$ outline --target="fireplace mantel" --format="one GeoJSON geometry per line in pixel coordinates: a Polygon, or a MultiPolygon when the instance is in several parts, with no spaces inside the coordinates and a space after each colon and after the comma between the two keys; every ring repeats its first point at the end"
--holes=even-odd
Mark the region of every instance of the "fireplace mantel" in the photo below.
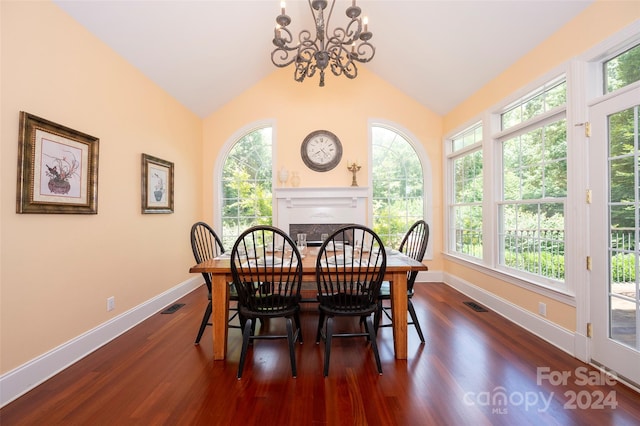
{"type": "Polygon", "coordinates": [[[367,199],[369,195],[368,187],[317,187],[315,188],[276,188],[274,192],[277,202],[277,215],[276,226],[288,232],[291,224],[313,224],[352,223],[367,224],[367,199]]]}

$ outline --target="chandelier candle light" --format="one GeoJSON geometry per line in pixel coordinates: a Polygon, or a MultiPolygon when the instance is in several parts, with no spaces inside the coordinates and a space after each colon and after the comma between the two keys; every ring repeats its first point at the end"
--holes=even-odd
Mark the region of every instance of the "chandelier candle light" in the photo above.
{"type": "Polygon", "coordinates": [[[350,164],[349,163],[347,169],[352,172],[352,181],[351,186],[353,187],[357,187],[358,185],[356,178],[356,174],[361,168],[362,167],[356,163],[358,162],[354,162],[350,164]]]}
{"type": "Polygon", "coordinates": [[[351,19],[346,28],[336,27],[331,34],[328,27],[336,0],[332,0],[326,18],[324,13],[329,3],[327,0],[308,0],[309,6],[315,22],[315,36],[308,30],[302,30],[299,35],[297,44],[293,45],[293,35],[287,27],[291,22],[291,18],[285,13],[286,3],[281,1],[281,14],[276,17],[273,43],[277,48],[271,52],[271,60],[275,66],[283,68],[295,62],[294,80],[301,82],[307,77],[313,77],[318,69],[320,73],[320,81],[319,86],[324,86],[325,69],[329,67],[332,73],[337,76],[344,75],[348,78],[352,79],[356,77],[358,72],[356,62],[366,63],[372,59],[375,53],[375,48],[369,41],[372,37],[372,33],[368,31],[368,21],[366,17],[360,19],[361,9],[356,4],[356,0],[352,0],[352,4],[346,10],[346,16],[351,19]]]}

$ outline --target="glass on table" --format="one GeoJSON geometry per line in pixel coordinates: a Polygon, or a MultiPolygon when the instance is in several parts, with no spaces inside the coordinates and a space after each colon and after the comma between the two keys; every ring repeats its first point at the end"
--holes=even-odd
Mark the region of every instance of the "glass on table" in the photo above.
{"type": "Polygon", "coordinates": [[[304,256],[306,254],[307,244],[306,238],[306,234],[302,233],[297,235],[297,247],[300,254],[304,256]]]}
{"type": "Polygon", "coordinates": [[[353,249],[353,253],[354,257],[357,257],[359,255],[362,248],[362,246],[360,240],[356,239],[354,241],[353,249]]]}
{"type": "Polygon", "coordinates": [[[269,253],[273,253],[275,250],[273,235],[271,234],[265,234],[264,237],[263,243],[265,247],[265,252],[269,253]]]}

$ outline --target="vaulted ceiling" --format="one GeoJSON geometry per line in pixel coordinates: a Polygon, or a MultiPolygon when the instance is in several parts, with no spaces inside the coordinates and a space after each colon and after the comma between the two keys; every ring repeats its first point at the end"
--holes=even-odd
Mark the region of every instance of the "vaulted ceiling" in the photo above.
{"type": "MultiPolygon", "coordinates": [[[[372,61],[363,65],[434,112],[444,115],[551,35],[587,7],[594,0],[357,0],[357,4],[368,18],[376,53],[372,61]]],[[[54,2],[143,73],[200,117],[207,116],[275,70],[270,58],[275,18],[280,12],[280,0],[140,0],[106,1],[54,0],[54,2]]],[[[307,1],[288,0],[285,11],[292,19],[291,29],[296,37],[300,30],[312,28],[313,22],[307,1]]],[[[345,10],[352,0],[337,0],[329,27],[344,27],[347,22],[345,10]]],[[[317,75],[301,84],[319,84],[317,75]]],[[[328,74],[326,86],[338,77],[328,74]]]]}

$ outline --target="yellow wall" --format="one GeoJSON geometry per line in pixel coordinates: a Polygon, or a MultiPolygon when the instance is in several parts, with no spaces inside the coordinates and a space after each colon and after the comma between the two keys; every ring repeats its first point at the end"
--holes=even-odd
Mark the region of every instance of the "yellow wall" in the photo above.
{"type": "MultiPolygon", "coordinates": [[[[582,53],[640,18],[640,3],[636,1],[616,1],[602,0],[596,2],[555,34],[523,57],[511,67],[445,116],[443,126],[445,134],[457,128],[519,89],[565,62],[582,53]]],[[[487,276],[480,275],[474,270],[462,266],[458,263],[444,260],[445,271],[462,278],[527,310],[537,314],[539,301],[547,304],[547,319],[571,331],[576,331],[576,311],[574,307],[556,301],[525,289],[505,283],[487,276]]]]}
{"type": "MultiPolygon", "coordinates": [[[[300,172],[302,186],[349,186],[351,177],[346,168],[346,159],[358,159],[364,167],[357,177],[362,186],[367,182],[367,123],[371,118],[394,122],[417,137],[431,160],[434,219],[432,225],[433,261],[428,264],[432,271],[444,270],[533,312],[532,293],[442,259],[443,195],[442,136],[550,69],[640,17],[636,2],[597,2],[559,32],[442,119],[363,68],[356,81],[328,76],[325,88],[317,88],[317,79],[300,84],[293,81],[290,69],[278,70],[202,121],[152,83],[50,2],[1,1],[1,138],[0,161],[3,179],[0,184],[0,373],[4,373],[150,299],[191,277],[187,271],[192,261],[187,235],[190,226],[196,219],[214,220],[216,209],[213,198],[213,165],[224,144],[240,129],[258,121],[271,120],[276,124],[276,168],[283,166],[300,172]],[[19,111],[26,111],[100,138],[99,197],[98,215],[21,215],[15,213],[17,147],[19,111]],[[140,210],[140,157],[142,152],[175,162],[175,213],[170,215],[141,215],[140,210]],[[333,171],[321,174],[306,170],[299,156],[299,144],[309,132],[319,129],[331,130],[341,138],[344,148],[343,162],[333,171]],[[106,313],[106,297],[116,296],[116,310],[106,313]]],[[[575,330],[575,309],[538,296],[549,305],[549,319],[568,330],[575,330]]]]}
{"type": "MultiPolygon", "coordinates": [[[[424,148],[430,160],[433,176],[432,183],[434,216],[431,236],[434,247],[442,247],[442,168],[441,117],[430,111],[362,67],[356,80],[349,80],[343,77],[327,76],[325,87],[319,88],[317,76],[301,84],[293,79],[292,69],[279,69],[204,120],[204,140],[203,157],[205,217],[214,219],[216,212],[212,198],[215,161],[224,145],[240,128],[259,121],[271,120],[275,126],[276,157],[274,161],[277,170],[284,166],[291,171],[298,171],[301,179],[300,187],[350,186],[352,175],[347,169],[347,160],[358,160],[363,166],[357,177],[360,186],[366,186],[369,178],[367,171],[368,149],[368,120],[373,119],[383,119],[412,134],[424,148]],[[343,146],[343,161],[333,170],[322,173],[312,171],[305,166],[300,156],[300,145],[307,134],[318,129],[330,130],[339,137],[343,146]]],[[[441,270],[442,260],[438,249],[434,259],[428,263],[430,270],[441,270]]]]}
{"type": "Polygon", "coordinates": [[[1,1],[1,144],[0,217],[1,221],[0,294],[0,372],[4,373],[150,299],[192,277],[187,271],[193,262],[188,239],[190,226],[202,210],[200,160],[202,133],[202,121],[165,93],[50,2],[1,1]],[[15,214],[19,114],[24,111],[100,138],[98,215],[67,215],[15,214]],[[141,156],[143,152],[175,163],[175,213],[168,215],[141,215],[141,156]],[[106,298],[115,295],[116,310],[106,312],[106,298]]]}

